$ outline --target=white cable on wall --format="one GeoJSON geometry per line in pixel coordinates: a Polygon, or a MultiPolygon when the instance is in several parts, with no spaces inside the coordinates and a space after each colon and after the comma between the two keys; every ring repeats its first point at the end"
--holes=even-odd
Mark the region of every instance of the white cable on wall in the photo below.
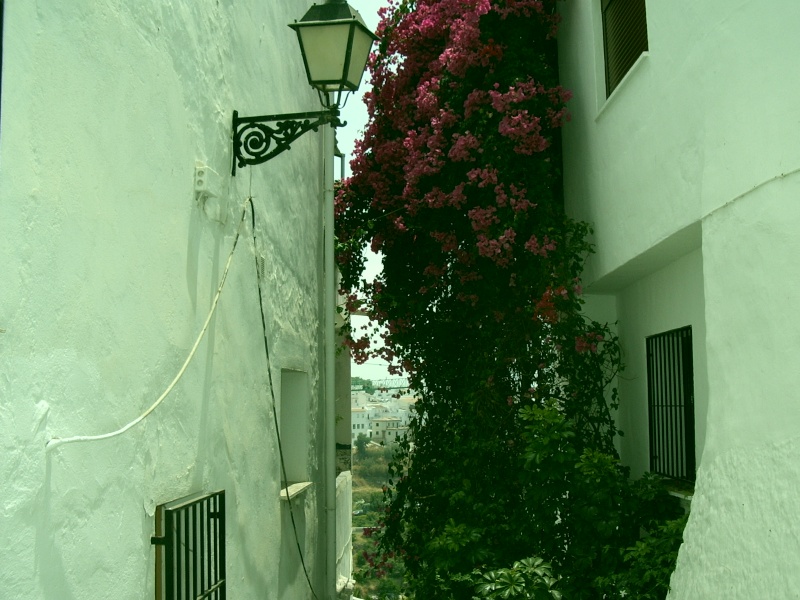
{"type": "Polygon", "coordinates": [[[195,354],[198,347],[207,330],[216,309],[232,260],[240,234],[242,224],[246,214],[247,204],[245,203],[239,225],[237,229],[234,241],[209,312],[202,329],[181,368],[170,384],[157,400],[141,415],[118,430],[104,434],[87,436],[76,436],[64,438],[55,437],[47,441],[44,449],[49,452],[60,446],[68,443],[98,441],[121,435],[142,421],[153,412],[173,389],[184,373],[195,354]]]}

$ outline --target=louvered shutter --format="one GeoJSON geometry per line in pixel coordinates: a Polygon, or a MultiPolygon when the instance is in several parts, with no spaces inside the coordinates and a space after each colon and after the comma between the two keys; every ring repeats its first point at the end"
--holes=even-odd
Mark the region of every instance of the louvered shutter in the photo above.
{"type": "Polygon", "coordinates": [[[645,0],[603,0],[602,5],[605,55],[607,95],[610,95],[641,54],[648,49],[648,45],[645,0]]]}

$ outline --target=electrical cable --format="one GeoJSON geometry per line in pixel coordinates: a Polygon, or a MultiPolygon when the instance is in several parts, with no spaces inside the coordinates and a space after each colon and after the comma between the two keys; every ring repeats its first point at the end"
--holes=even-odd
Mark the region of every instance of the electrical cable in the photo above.
{"type": "Polygon", "coordinates": [[[226,280],[235,250],[240,236],[242,224],[246,215],[247,207],[245,203],[231,250],[209,312],[202,329],[181,368],[175,377],[158,399],[142,414],[132,421],[115,431],[100,435],[78,436],[63,438],[53,437],[45,443],[45,451],[50,452],[58,447],[69,443],[99,441],[121,435],[142,421],[156,409],[173,389],[185,372],[207,330],[218,304],[219,298],[226,280]]]}
{"type": "Polygon", "coordinates": [[[182,366],[172,381],[155,402],[140,416],[117,430],[103,434],[62,438],[54,437],[46,442],[44,451],[49,452],[63,445],[71,443],[98,441],[121,435],[148,417],[164,400],[182,377],[195,354],[206,332],[217,307],[241,233],[241,228],[245,218],[248,203],[250,207],[254,249],[254,261],[256,273],[260,312],[271,401],[271,406],[277,441],[283,482],[296,544],[303,571],[313,597],[318,600],[309,576],[300,544],[291,498],[288,489],[288,483],[276,409],[276,402],[273,384],[265,315],[264,316],[261,274],[257,255],[255,251],[256,244],[255,213],[252,196],[247,196],[231,250],[209,312],[202,328],[182,366]]]}
{"type": "Polygon", "coordinates": [[[318,600],[311,581],[305,562],[299,539],[293,508],[292,501],[288,488],[288,482],[276,408],[276,401],[271,369],[271,363],[265,316],[263,306],[263,300],[261,274],[256,247],[255,209],[252,201],[252,197],[248,197],[247,201],[250,205],[251,213],[251,226],[253,234],[254,254],[254,262],[257,280],[258,296],[263,335],[266,362],[271,401],[271,407],[278,447],[283,487],[288,507],[296,544],[302,568],[310,589],[311,593],[315,600],[318,600]]]}

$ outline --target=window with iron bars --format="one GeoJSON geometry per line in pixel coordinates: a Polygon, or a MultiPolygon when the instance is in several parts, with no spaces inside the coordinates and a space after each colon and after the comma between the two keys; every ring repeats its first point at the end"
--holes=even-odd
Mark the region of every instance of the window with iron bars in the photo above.
{"type": "Polygon", "coordinates": [[[648,43],[645,0],[602,0],[602,12],[605,59],[606,89],[607,97],[612,93],[642,53],[648,50],[648,43]]]}
{"type": "Polygon", "coordinates": [[[691,325],[646,338],[650,460],[650,471],[681,481],[695,482],[695,433],[692,334],[691,325]]]}
{"type": "Polygon", "coordinates": [[[155,547],[155,596],[156,600],[226,600],[225,565],[225,491],[219,491],[209,494],[197,494],[172,501],[158,506],[156,513],[156,531],[151,540],[155,547]]]}

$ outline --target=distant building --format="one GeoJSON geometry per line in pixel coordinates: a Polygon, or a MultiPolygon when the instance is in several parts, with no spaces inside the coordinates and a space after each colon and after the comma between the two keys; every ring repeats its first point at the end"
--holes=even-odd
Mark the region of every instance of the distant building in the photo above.
{"type": "Polygon", "coordinates": [[[355,390],[351,391],[351,406],[364,406],[374,401],[372,395],[362,389],[363,390],[355,390]]]}
{"type": "Polygon", "coordinates": [[[373,410],[369,408],[357,407],[351,409],[351,414],[352,440],[356,440],[359,434],[364,434],[366,437],[371,438],[372,434],[370,418],[373,413],[373,410]]]}
{"type": "Polygon", "coordinates": [[[402,427],[402,422],[400,418],[396,417],[379,417],[369,420],[373,434],[372,439],[379,442],[394,442],[398,439],[399,431],[405,431],[406,428],[402,427]]]}
{"type": "Polygon", "coordinates": [[[395,443],[407,435],[408,431],[407,427],[399,426],[401,427],[387,427],[384,433],[384,439],[386,443],[395,443]]]}

